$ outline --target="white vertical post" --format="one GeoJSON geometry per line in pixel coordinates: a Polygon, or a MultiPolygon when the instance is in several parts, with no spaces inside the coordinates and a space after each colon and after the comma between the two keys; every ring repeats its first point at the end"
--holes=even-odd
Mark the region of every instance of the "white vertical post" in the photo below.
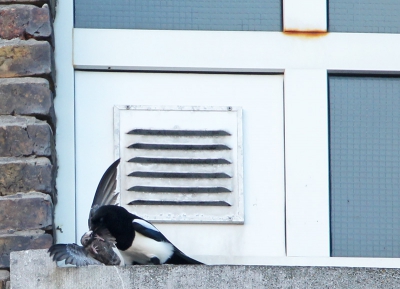
{"type": "Polygon", "coordinates": [[[285,115],[285,161],[286,183],[286,210],[287,242],[287,256],[330,256],[329,205],[328,122],[327,71],[323,70],[309,70],[293,69],[285,71],[284,81],[285,115]]]}
{"type": "Polygon", "coordinates": [[[57,16],[54,23],[55,37],[55,51],[56,73],[57,77],[56,84],[55,111],[57,116],[56,133],[56,142],[58,173],[57,179],[58,205],[55,206],[55,216],[54,223],[56,227],[56,238],[58,243],[64,243],[76,241],[75,222],[75,151],[75,133],[74,118],[75,114],[74,101],[74,73],[72,56],[73,22],[73,1],[57,1],[57,16]]]}
{"type": "Polygon", "coordinates": [[[283,0],[283,31],[312,32],[327,32],[327,0],[283,0]]]}

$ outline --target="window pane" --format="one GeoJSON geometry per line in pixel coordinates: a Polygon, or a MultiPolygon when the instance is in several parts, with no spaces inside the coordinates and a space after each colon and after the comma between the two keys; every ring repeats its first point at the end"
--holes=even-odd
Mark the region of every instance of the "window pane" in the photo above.
{"type": "Polygon", "coordinates": [[[357,0],[329,0],[329,31],[334,32],[355,32],[378,33],[400,33],[400,1],[396,0],[365,0],[361,1],[357,0]]]}
{"type": "Polygon", "coordinates": [[[330,76],[329,81],[330,145],[331,222],[331,244],[332,256],[379,257],[400,257],[400,82],[400,78],[380,77],[352,77],[330,76]]]}
{"type": "Polygon", "coordinates": [[[180,1],[176,0],[169,1],[161,0],[148,0],[144,1],[134,0],[75,0],[75,28],[84,28],[150,29],[181,30],[214,30],[237,31],[282,31],[282,13],[281,0],[258,0],[244,1],[234,0],[207,0],[203,1],[193,0],[180,1]]]}

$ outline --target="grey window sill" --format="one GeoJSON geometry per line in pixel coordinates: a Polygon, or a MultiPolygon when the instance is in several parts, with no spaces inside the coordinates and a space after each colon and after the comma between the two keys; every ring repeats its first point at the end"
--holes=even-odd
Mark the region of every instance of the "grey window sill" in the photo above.
{"type": "Polygon", "coordinates": [[[204,265],[178,266],[172,265],[150,266],[94,266],[77,268],[73,267],[64,268],[58,267],[49,257],[46,250],[31,250],[11,253],[11,289],[27,288],[44,289],[94,288],[98,289],[129,288],[151,289],[164,288],[200,288],[209,289],[216,288],[221,289],[230,288],[350,288],[354,289],[361,288],[400,288],[400,269],[355,268],[341,267],[302,267],[231,265],[216,265],[210,266],[204,265]]]}

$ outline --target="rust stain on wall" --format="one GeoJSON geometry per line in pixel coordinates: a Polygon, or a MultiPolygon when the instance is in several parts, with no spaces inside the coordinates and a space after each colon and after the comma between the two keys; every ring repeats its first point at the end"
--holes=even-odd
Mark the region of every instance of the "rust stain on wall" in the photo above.
{"type": "Polygon", "coordinates": [[[298,37],[309,38],[316,38],[323,37],[328,35],[328,31],[316,30],[305,31],[289,30],[282,31],[285,35],[298,37]]]}

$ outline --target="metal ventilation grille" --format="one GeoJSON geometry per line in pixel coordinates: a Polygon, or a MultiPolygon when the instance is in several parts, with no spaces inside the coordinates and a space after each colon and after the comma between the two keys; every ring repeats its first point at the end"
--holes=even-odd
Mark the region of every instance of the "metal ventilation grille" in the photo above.
{"type": "Polygon", "coordinates": [[[225,108],[224,111],[203,110],[199,111],[187,110],[147,110],[127,109],[117,110],[117,121],[120,125],[119,134],[119,150],[123,165],[121,177],[121,204],[129,210],[154,221],[211,222],[234,222],[240,220],[239,215],[241,201],[239,197],[241,190],[238,181],[238,155],[238,132],[240,127],[238,120],[239,110],[232,111],[225,108]]]}
{"type": "Polygon", "coordinates": [[[144,198],[132,200],[128,205],[167,205],[180,206],[184,205],[203,206],[230,206],[230,203],[217,194],[232,192],[232,185],[227,183],[224,179],[231,179],[230,170],[231,161],[224,158],[214,158],[215,152],[230,151],[230,147],[224,144],[225,139],[232,135],[224,130],[157,130],[135,129],[127,133],[134,136],[152,136],[147,140],[152,143],[142,143],[136,142],[128,146],[128,149],[132,149],[135,156],[127,161],[135,164],[134,169],[128,176],[137,178],[134,182],[138,184],[127,190],[139,193],[144,198]],[[153,179],[159,179],[171,185],[165,186],[144,185],[153,179]],[[176,193],[188,195],[192,200],[177,199],[166,195],[176,193]],[[160,157],[147,157],[150,151],[158,151],[160,157]],[[205,194],[216,194],[207,198],[198,198],[195,194],[205,194]],[[160,193],[160,197],[156,199],[151,198],[150,194],[160,193]],[[210,138],[219,144],[208,144],[210,138]],[[165,150],[170,152],[169,157],[163,156],[165,150]],[[191,156],[187,153],[195,151],[197,156],[191,156]],[[203,180],[204,185],[200,185],[199,180],[203,180]],[[180,144],[184,141],[190,144],[180,144]]]}

